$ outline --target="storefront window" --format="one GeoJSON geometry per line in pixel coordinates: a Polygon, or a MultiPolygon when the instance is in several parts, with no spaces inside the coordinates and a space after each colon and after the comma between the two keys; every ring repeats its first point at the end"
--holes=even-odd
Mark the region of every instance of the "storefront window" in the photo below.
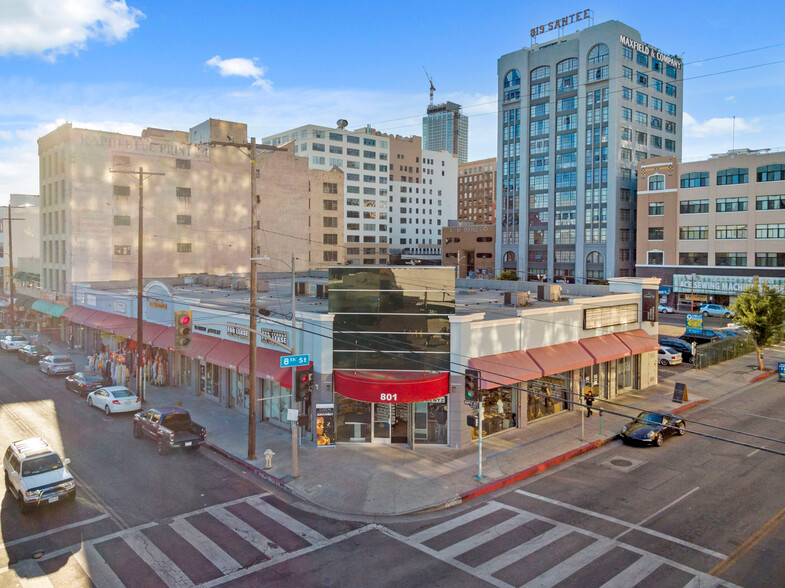
{"type": "Polygon", "coordinates": [[[264,399],[264,410],[267,418],[287,423],[287,410],[292,407],[291,400],[291,390],[280,386],[278,382],[267,380],[257,380],[259,384],[257,389],[261,391],[260,397],[264,399]]]}
{"type": "Polygon", "coordinates": [[[336,394],[337,416],[336,423],[336,433],[338,442],[371,442],[371,403],[356,401],[336,394]]]}
{"type": "Polygon", "coordinates": [[[428,402],[419,402],[414,404],[414,434],[416,443],[431,444],[447,444],[447,396],[428,402]]]}
{"type": "MultiPolygon", "coordinates": [[[[489,435],[518,426],[517,425],[517,390],[505,387],[502,387],[491,390],[484,391],[482,396],[483,402],[483,436],[489,435]]],[[[478,438],[478,432],[476,428],[472,428],[472,439],[478,438]]]]}
{"type": "Polygon", "coordinates": [[[249,409],[249,382],[248,375],[232,371],[231,374],[231,389],[230,396],[233,408],[249,409]]]}
{"type": "Polygon", "coordinates": [[[180,386],[185,388],[191,391],[193,384],[191,370],[192,359],[186,356],[177,354],[177,367],[180,386]]]}
{"type": "Polygon", "coordinates": [[[207,364],[200,364],[200,392],[205,395],[210,396],[216,399],[220,399],[220,393],[219,366],[207,363],[207,364]]]}
{"type": "Polygon", "coordinates": [[[566,410],[568,406],[569,386],[570,379],[568,373],[540,378],[530,382],[528,387],[530,391],[528,395],[527,418],[528,422],[566,410]]]}

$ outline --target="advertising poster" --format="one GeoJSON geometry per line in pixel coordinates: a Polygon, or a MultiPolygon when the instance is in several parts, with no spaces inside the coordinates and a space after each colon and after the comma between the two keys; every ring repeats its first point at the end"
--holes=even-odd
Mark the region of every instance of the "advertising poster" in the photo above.
{"type": "Polygon", "coordinates": [[[335,413],[334,404],[316,404],[316,425],[317,447],[335,447],[335,413]]]}

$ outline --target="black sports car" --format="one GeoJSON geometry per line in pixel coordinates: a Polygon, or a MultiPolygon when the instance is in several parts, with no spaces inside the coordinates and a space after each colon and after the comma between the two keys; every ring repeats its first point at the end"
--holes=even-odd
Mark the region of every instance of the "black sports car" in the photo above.
{"type": "Polygon", "coordinates": [[[666,437],[674,435],[684,435],[686,428],[684,421],[678,415],[667,413],[641,412],[633,421],[621,428],[620,436],[624,443],[640,443],[661,446],[666,437]]]}
{"type": "Polygon", "coordinates": [[[100,388],[106,385],[107,380],[100,374],[88,372],[77,372],[65,378],[65,385],[66,389],[74,391],[81,396],[85,396],[92,391],[100,388]]]}

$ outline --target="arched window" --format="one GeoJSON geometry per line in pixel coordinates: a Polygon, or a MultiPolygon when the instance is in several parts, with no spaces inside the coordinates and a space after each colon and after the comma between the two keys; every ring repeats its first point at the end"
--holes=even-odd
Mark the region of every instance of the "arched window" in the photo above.
{"type": "Polygon", "coordinates": [[[504,88],[508,88],[520,85],[520,75],[517,70],[513,69],[506,75],[504,82],[504,88]]]}
{"type": "Polygon", "coordinates": [[[662,174],[654,174],[649,178],[648,183],[648,191],[665,190],[665,176],[662,174]]]}
{"type": "Polygon", "coordinates": [[[578,69],[578,59],[574,58],[569,58],[562,61],[557,64],[557,74],[564,73],[577,69],[578,69]]]}
{"type": "Polygon", "coordinates": [[[595,251],[588,253],[586,260],[586,279],[587,283],[594,283],[600,280],[605,280],[604,261],[604,257],[602,253],[595,251]]]}
{"type": "Polygon", "coordinates": [[[503,257],[504,262],[515,262],[516,260],[516,256],[514,252],[510,251],[509,251],[504,254],[504,259],[503,257]]]}
{"type": "Polygon", "coordinates": [[[599,64],[607,62],[609,58],[609,50],[606,44],[598,44],[591,49],[588,56],[588,64],[591,65],[599,64]]]}
{"type": "Polygon", "coordinates": [[[533,81],[549,78],[550,74],[550,66],[542,66],[531,71],[530,76],[530,80],[533,81]]]}
{"type": "Polygon", "coordinates": [[[595,251],[588,253],[586,260],[586,264],[601,264],[605,261],[602,253],[595,251]]]}

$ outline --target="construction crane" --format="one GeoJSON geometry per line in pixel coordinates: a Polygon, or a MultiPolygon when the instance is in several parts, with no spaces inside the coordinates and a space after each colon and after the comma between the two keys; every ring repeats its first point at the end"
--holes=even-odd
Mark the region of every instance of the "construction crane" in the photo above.
{"type": "Polygon", "coordinates": [[[430,105],[433,105],[433,97],[435,89],[432,78],[428,73],[425,67],[423,65],[423,69],[428,80],[430,84],[430,105]]]}

